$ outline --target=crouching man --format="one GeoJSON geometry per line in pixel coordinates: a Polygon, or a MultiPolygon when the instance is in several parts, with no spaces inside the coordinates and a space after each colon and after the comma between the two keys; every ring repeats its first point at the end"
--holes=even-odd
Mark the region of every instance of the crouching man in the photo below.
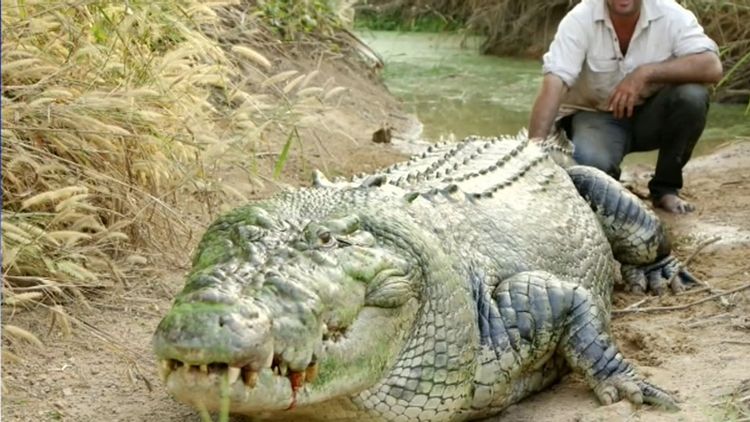
{"type": "Polygon", "coordinates": [[[625,155],[632,152],[658,150],[655,174],[648,186],[654,205],[674,213],[685,213],[693,210],[693,206],[678,196],[683,184],[682,172],[705,126],[709,103],[707,84],[718,82],[723,76],[716,43],[707,36],[693,14],[673,0],[583,0],[564,17],[544,59],[544,78],[530,118],[529,132],[530,138],[545,138],[556,125],[565,130],[575,146],[574,157],[579,164],[594,166],[619,179],[620,165],[625,155]]]}

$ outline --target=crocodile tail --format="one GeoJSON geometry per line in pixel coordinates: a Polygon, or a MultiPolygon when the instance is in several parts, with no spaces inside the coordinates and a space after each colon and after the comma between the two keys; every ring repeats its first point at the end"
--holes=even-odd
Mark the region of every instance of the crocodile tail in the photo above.
{"type": "Polygon", "coordinates": [[[566,170],[581,196],[584,197],[598,217],[617,259],[622,263],[638,265],[650,264],[670,254],[671,247],[666,229],[656,214],[642,203],[637,197],[626,189],[616,180],[600,170],[590,166],[572,166],[566,170]]]}

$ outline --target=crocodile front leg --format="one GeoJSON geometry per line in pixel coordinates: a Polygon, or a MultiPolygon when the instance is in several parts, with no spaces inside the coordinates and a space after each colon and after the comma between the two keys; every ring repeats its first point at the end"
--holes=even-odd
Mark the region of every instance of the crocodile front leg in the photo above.
{"type": "Polygon", "coordinates": [[[542,388],[551,382],[550,373],[556,378],[562,372],[557,362],[562,357],[573,370],[582,373],[601,402],[607,404],[623,399],[639,404],[644,402],[661,405],[668,408],[676,408],[674,400],[665,392],[640,378],[632,365],[624,359],[611,339],[606,311],[586,288],[561,280],[548,273],[539,271],[520,273],[500,283],[492,293],[484,294],[477,276],[473,281],[477,308],[481,346],[491,349],[494,359],[483,363],[475,382],[474,408],[486,407],[493,408],[505,407],[542,388]],[[487,374],[495,374],[494,385],[488,382],[487,374]],[[488,397],[490,391],[494,396],[488,397]]]}
{"type": "Polygon", "coordinates": [[[646,403],[659,405],[670,410],[677,410],[677,405],[668,393],[642,379],[637,373],[633,365],[624,358],[612,339],[608,324],[609,316],[604,309],[596,303],[587,289],[577,286],[573,288],[571,305],[564,319],[564,333],[560,343],[559,349],[573,369],[585,376],[587,382],[603,404],[609,404],[624,399],[636,404],[646,403]]]}
{"type": "Polygon", "coordinates": [[[622,265],[622,276],[629,290],[637,292],[651,291],[661,295],[668,287],[676,293],[697,285],[699,281],[681,266],[677,259],[671,255],[671,246],[663,225],[657,216],[634,195],[626,189],[617,181],[602,171],[592,167],[582,166],[571,166],[567,170],[575,186],[597,215],[612,248],[614,256],[622,265]]]}

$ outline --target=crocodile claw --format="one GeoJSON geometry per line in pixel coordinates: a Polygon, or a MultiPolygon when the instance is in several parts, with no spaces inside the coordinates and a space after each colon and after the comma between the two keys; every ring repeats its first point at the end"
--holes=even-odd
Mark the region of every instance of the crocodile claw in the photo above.
{"type": "Polygon", "coordinates": [[[624,282],[628,290],[638,293],[643,293],[650,292],[660,295],[664,294],[668,288],[674,293],[679,293],[701,284],[699,280],[694,276],[673,256],[670,255],[652,264],[641,266],[623,265],[621,271],[624,282]]]}
{"type": "Polygon", "coordinates": [[[624,399],[638,406],[645,403],[657,406],[669,411],[675,411],[679,410],[676,400],[671,397],[670,394],[655,386],[645,381],[626,375],[619,375],[610,378],[600,383],[594,390],[601,403],[605,405],[611,404],[624,399]]]}
{"type": "Polygon", "coordinates": [[[637,383],[641,391],[645,403],[657,406],[669,411],[676,411],[680,410],[676,400],[671,395],[659,388],[645,381],[638,381],[637,383]]]}

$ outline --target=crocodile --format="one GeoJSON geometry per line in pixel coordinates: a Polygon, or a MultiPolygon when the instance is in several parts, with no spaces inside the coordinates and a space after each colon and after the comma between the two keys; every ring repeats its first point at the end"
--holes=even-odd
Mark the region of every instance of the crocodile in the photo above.
{"type": "Polygon", "coordinates": [[[668,392],[648,382],[623,356],[613,341],[609,326],[613,285],[640,292],[682,291],[698,282],[671,253],[668,237],[657,216],[615,180],[599,170],[569,163],[570,152],[562,141],[530,141],[524,132],[516,136],[467,138],[459,142],[433,145],[421,154],[370,175],[357,176],[348,181],[329,181],[318,171],[311,187],[290,189],[233,210],[212,223],[198,245],[185,286],[154,333],[153,346],[166,387],[173,397],[202,411],[244,414],[259,420],[458,421],[486,418],[555,382],[571,370],[580,373],[603,405],[624,399],[676,409],[675,401],[668,392]]]}

